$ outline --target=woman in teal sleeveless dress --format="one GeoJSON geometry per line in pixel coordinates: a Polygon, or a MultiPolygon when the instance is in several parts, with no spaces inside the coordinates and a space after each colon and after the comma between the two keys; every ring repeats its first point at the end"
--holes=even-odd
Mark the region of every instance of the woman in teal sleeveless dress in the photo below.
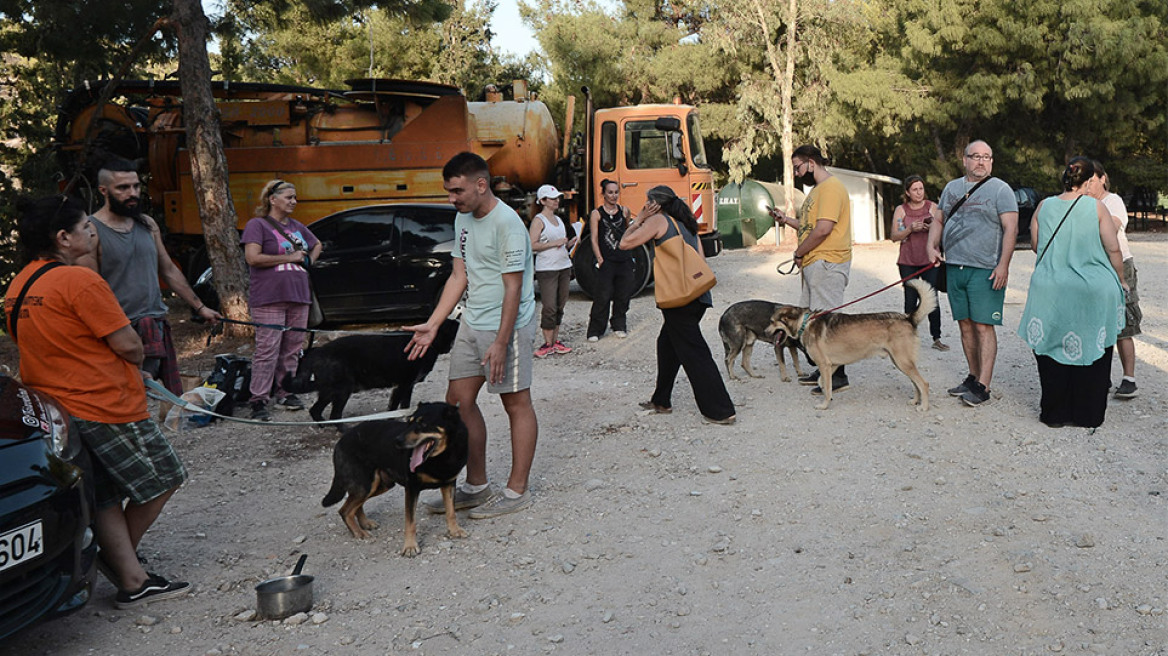
{"type": "Polygon", "coordinates": [[[1051,427],[1071,425],[1093,428],[1104,423],[1113,348],[1125,322],[1123,269],[1117,235],[1106,208],[1088,194],[1094,179],[1094,168],[1087,158],[1077,157],[1070,161],[1062,177],[1064,193],[1041,202],[1031,222],[1031,243],[1038,255],[1018,333],[1035,352],[1041,385],[1040,420],[1051,427]]]}

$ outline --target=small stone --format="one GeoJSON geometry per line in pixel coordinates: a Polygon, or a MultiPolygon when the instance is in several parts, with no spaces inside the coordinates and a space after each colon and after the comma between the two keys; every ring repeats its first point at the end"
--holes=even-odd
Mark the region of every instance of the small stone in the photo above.
{"type": "Polygon", "coordinates": [[[329,619],[328,615],[322,612],[317,612],[319,613],[314,613],[311,617],[311,622],[315,625],[319,625],[324,623],[328,621],[329,619]]]}
{"type": "Polygon", "coordinates": [[[1059,641],[1046,646],[1049,651],[1057,653],[1062,652],[1065,646],[1062,641],[1059,641]]]}
{"type": "Polygon", "coordinates": [[[724,469],[721,467],[716,465],[708,466],[708,472],[714,474],[721,473],[724,469]]]}
{"type": "Polygon", "coordinates": [[[296,544],[300,544],[304,543],[307,539],[307,535],[301,535],[294,538],[293,541],[296,544]]]}
{"type": "Polygon", "coordinates": [[[1095,541],[1093,536],[1086,532],[1078,537],[1075,542],[1075,546],[1081,548],[1091,548],[1095,546],[1095,541]]]}
{"type": "Polygon", "coordinates": [[[147,615],[143,615],[135,618],[135,624],[138,626],[152,626],[158,623],[159,619],[156,617],[147,615]]]}
{"type": "Polygon", "coordinates": [[[651,449],[647,452],[650,457],[656,458],[660,456],[661,454],[661,450],[659,449],[654,448],[652,449],[651,449]]]}
{"type": "Polygon", "coordinates": [[[548,637],[548,641],[554,644],[561,644],[564,640],[564,636],[561,634],[555,634],[548,637]]]}
{"type": "Polygon", "coordinates": [[[704,566],[708,564],[708,559],[705,555],[700,555],[694,560],[695,564],[700,566],[704,566]]]}
{"type": "Polygon", "coordinates": [[[576,566],[573,562],[565,561],[562,565],[562,570],[565,574],[569,574],[573,572],[576,566]]]}
{"type": "Polygon", "coordinates": [[[586,491],[591,492],[598,490],[604,487],[604,482],[599,479],[590,479],[584,483],[584,487],[586,491]]]}
{"type": "Polygon", "coordinates": [[[255,619],[257,614],[255,610],[249,610],[245,610],[233,616],[234,620],[242,622],[249,622],[255,619]]]}
{"type": "Polygon", "coordinates": [[[283,624],[292,626],[299,625],[308,620],[308,614],[301,612],[293,615],[283,620],[283,624]]]}
{"type": "Polygon", "coordinates": [[[354,643],[355,639],[350,636],[344,636],[339,639],[339,644],[344,645],[350,645],[354,643]]]}
{"type": "Polygon", "coordinates": [[[1107,599],[1102,597],[1099,597],[1094,600],[1096,607],[1101,610],[1107,610],[1109,607],[1109,603],[1107,599]]]}
{"type": "Polygon", "coordinates": [[[1024,573],[1032,571],[1032,563],[1027,562],[1016,564],[1013,569],[1015,573],[1024,573]]]}
{"type": "Polygon", "coordinates": [[[613,611],[606,611],[602,617],[602,623],[608,623],[612,622],[615,617],[613,611]]]}
{"type": "Polygon", "coordinates": [[[1151,615],[1153,610],[1152,606],[1148,604],[1142,604],[1136,608],[1136,612],[1141,615],[1151,615]]]}
{"type": "Polygon", "coordinates": [[[509,619],[511,623],[518,623],[524,620],[525,614],[521,612],[515,612],[510,615],[509,619]]]}
{"type": "Polygon", "coordinates": [[[175,626],[170,629],[170,633],[174,635],[180,634],[182,632],[182,628],[178,626],[175,626]]]}
{"type": "Polygon", "coordinates": [[[232,582],[227,581],[223,581],[218,587],[219,592],[225,592],[229,591],[233,586],[232,582]]]}
{"type": "Polygon", "coordinates": [[[703,492],[696,490],[691,490],[689,494],[694,497],[701,496],[703,492]]]}
{"type": "Polygon", "coordinates": [[[920,637],[911,633],[907,633],[904,638],[905,642],[910,645],[916,645],[920,643],[921,639],[920,637]]]}
{"type": "Polygon", "coordinates": [[[683,617],[688,616],[692,611],[687,607],[683,606],[678,608],[676,612],[676,616],[683,617]]]}
{"type": "Polygon", "coordinates": [[[763,512],[759,509],[752,509],[751,512],[751,516],[754,517],[761,517],[763,512]]]}
{"type": "Polygon", "coordinates": [[[222,651],[217,648],[211,648],[205,652],[204,656],[222,656],[222,651]]]}

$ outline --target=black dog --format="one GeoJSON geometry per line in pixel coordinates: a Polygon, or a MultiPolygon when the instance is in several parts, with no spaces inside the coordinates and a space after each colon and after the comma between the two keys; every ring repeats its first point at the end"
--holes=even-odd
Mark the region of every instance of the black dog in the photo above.
{"type": "Polygon", "coordinates": [[[790,335],[780,319],[780,310],[787,306],[763,300],[748,300],[733,304],[720,316],[719,329],[725,351],[725,363],[728,375],[733,380],[738,380],[734,373],[734,363],[741,352],[742,358],[742,367],[750,377],[759,378],[763,377],[754,373],[751,366],[752,347],[756,339],[773,343],[782,381],[789,381],[782,349],[786,347],[790,352],[797,375],[802,376],[797,350],[802,350],[802,345],[790,335]]]}
{"type": "Polygon", "coordinates": [[[327,508],[348,495],[339,512],[350,532],[360,540],[371,537],[368,531],[378,526],[364,514],[363,504],[368,499],[386,492],[398,483],[405,489],[405,540],[401,555],[411,557],[419,553],[414,515],[420,490],[441,488],[446,510],[447,536],[454,538],[464,538],[468,534],[457,524],[454,507],[454,487],[458,475],[468,461],[468,432],[456,406],[440,403],[422,403],[409,421],[389,420],[365,422],[347,431],[336,444],[333,455],[334,477],[330,490],[321,502],[327,508]]]}
{"type": "Polygon", "coordinates": [[[295,375],[287,374],[282,384],[285,390],[294,393],[318,392],[317,401],[310,407],[310,414],[315,421],[324,421],[323,409],[331,404],[330,420],[339,419],[348,400],[353,393],[371,389],[392,388],[388,410],[410,407],[413,386],[422,381],[431,372],[438,356],[451,351],[460,323],[448,318],[438,329],[436,338],[422,358],[410,361],[404,351],[413,334],[371,335],[345,336],[320,347],[308,349],[301,358],[295,375]]]}

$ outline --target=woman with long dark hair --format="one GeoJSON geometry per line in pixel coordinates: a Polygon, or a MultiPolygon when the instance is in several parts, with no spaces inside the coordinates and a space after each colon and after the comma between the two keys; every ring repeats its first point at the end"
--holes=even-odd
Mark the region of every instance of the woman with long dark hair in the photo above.
{"type": "Polygon", "coordinates": [[[1069,425],[1094,428],[1104,423],[1113,350],[1119,332],[1125,325],[1123,265],[1116,230],[1106,207],[1090,195],[1095,179],[1094,167],[1086,157],[1072,158],[1062,176],[1063,194],[1041,201],[1031,221],[1031,245],[1038,255],[1018,333],[1034,351],[1041,385],[1040,421],[1054,428],[1069,425]]]}
{"type": "MultiPolygon", "coordinates": [[[[736,422],[735,408],[699,326],[702,316],[712,304],[711,294],[707,292],[685,306],[674,308],[661,308],[664,323],[657,339],[657,377],[655,390],[650,400],[639,405],[658,414],[672,413],[671,395],[679,369],[685,368],[699,409],[705,422],[726,425],[736,422]]],[[[702,255],[702,247],[697,237],[698,225],[689,207],[668,186],[657,186],[649,191],[647,203],[629,226],[620,242],[620,247],[625,250],[636,248],[652,239],[659,245],[672,238],[681,238],[702,255]]]]}

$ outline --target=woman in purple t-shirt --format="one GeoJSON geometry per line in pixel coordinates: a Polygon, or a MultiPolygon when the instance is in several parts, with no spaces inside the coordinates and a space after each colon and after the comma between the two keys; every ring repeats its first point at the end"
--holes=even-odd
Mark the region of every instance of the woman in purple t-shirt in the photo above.
{"type": "MultiPolygon", "coordinates": [[[[940,219],[940,212],[937,205],[927,199],[923,179],[918,175],[910,175],[905,180],[905,202],[894,210],[891,240],[901,244],[897,263],[902,277],[907,276],[930,264],[926,251],[930,226],[933,221],[940,219]]],[[[941,341],[941,311],[939,305],[929,316],[930,332],[932,336],[934,349],[946,351],[950,348],[941,341]]],[[[905,314],[911,314],[919,306],[919,297],[914,289],[905,285],[905,314]]],[[[935,288],[938,282],[939,268],[933,267],[919,276],[935,288]]]]}
{"type": "MultiPolygon", "coordinates": [[[[290,216],[297,203],[295,186],[278,178],[267,183],[261,192],[261,200],[255,211],[258,216],[247,223],[241,239],[250,273],[250,304],[252,319],[257,323],[306,329],[311,301],[311,287],[306,267],[318,259],[322,246],[318,239],[303,225],[290,216]]],[[[298,398],[278,387],[285,373],[295,373],[298,353],[304,346],[305,332],[257,327],[250,386],[252,418],[267,421],[272,419],[268,406],[275,382],[276,403],[292,410],[303,409],[304,405],[298,398]]]]}

